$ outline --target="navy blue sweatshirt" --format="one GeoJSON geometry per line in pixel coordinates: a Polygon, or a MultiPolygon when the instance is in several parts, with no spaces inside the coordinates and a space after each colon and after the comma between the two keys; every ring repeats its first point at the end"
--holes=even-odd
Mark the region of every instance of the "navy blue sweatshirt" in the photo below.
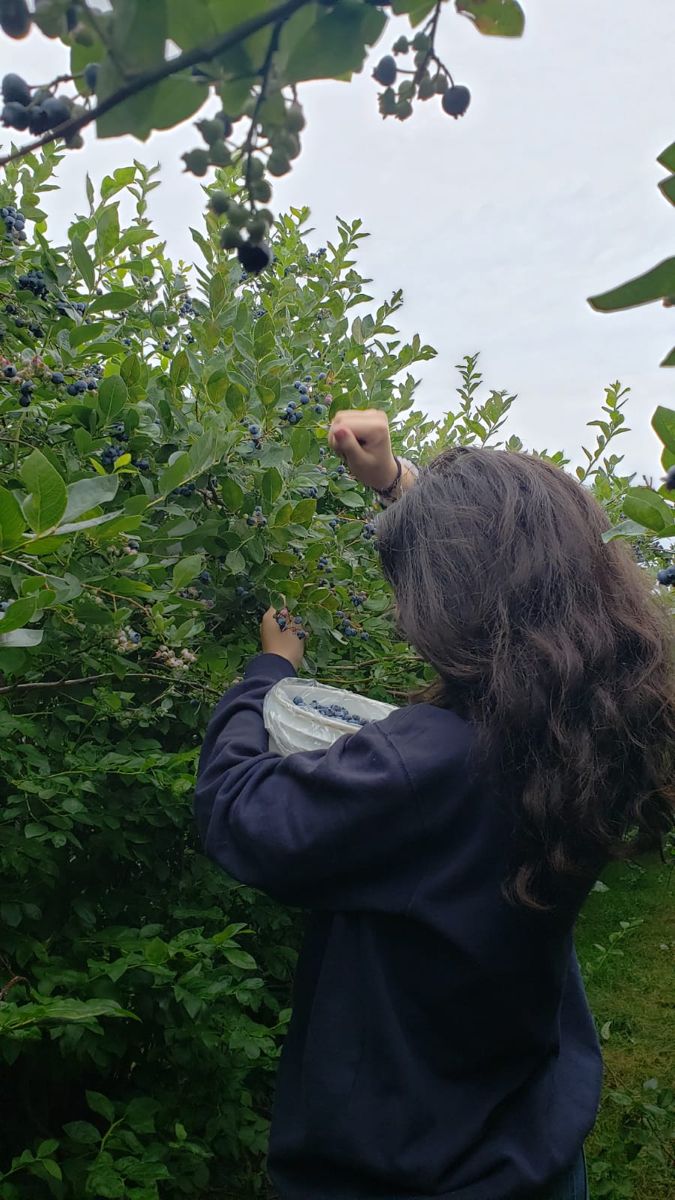
{"type": "Polygon", "coordinates": [[[283,658],[264,654],[250,662],[243,681],[224,696],[210,721],[200,763],[195,812],[206,853],[230,875],[282,902],[310,910],[295,982],[293,1015],[279,1068],[267,1168],[282,1200],[519,1200],[545,1194],[549,1183],[574,1162],[595,1119],[601,1082],[600,1053],[573,949],[572,928],[589,883],[552,916],[507,904],[501,893],[512,837],[512,819],[491,782],[466,768],[472,728],[452,712],[425,703],[404,708],[323,750],[280,757],[270,752],[262,714],[265,694],[276,681],[295,672],[283,658]]]}

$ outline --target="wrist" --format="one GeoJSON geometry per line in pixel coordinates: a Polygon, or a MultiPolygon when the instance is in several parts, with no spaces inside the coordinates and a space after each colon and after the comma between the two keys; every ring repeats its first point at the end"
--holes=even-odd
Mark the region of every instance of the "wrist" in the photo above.
{"type": "Polygon", "coordinates": [[[382,468],[378,470],[377,474],[371,481],[370,485],[372,489],[377,492],[381,492],[390,488],[396,479],[399,471],[399,466],[398,461],[392,452],[389,458],[382,468]]]}

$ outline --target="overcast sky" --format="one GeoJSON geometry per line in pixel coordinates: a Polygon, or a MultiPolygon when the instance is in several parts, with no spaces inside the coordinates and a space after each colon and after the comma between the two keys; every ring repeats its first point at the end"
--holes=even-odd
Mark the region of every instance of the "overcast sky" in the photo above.
{"type": "MultiPolygon", "coordinates": [[[[360,267],[374,281],[371,292],[379,299],[402,286],[406,301],[398,322],[405,336],[417,332],[438,349],[438,359],[420,369],[419,406],[435,415],[452,406],[456,363],[466,353],[480,350],[487,384],[519,393],[510,428],[536,449],[562,447],[576,459],[586,421],[597,415],[605,385],[618,378],[633,390],[628,415],[633,432],[619,441],[631,470],[658,475],[658,445],[648,426],[656,403],[675,404],[675,372],[657,365],[675,343],[675,310],[652,306],[609,317],[592,313],[585,297],[621,282],[674,252],[675,213],[656,190],[663,173],[655,158],[675,137],[675,5],[667,0],[524,0],[529,25],[521,42],[483,38],[449,9],[441,24],[440,52],[458,81],[470,86],[473,98],[467,117],[454,122],[432,99],[403,124],[377,116],[377,88],[369,76],[374,61],[391,47],[395,34],[386,32],[363,76],[350,85],[318,83],[300,89],[308,119],[301,156],[291,175],[276,184],[275,206],[309,204],[318,246],[333,235],[335,215],[361,217],[372,238],[361,244],[360,267]]],[[[69,154],[60,171],[61,190],[47,202],[53,234],[63,235],[73,212],[82,208],[85,169],[97,180],[112,167],[136,158],[161,163],[163,186],[153,194],[152,217],[172,256],[193,259],[194,251],[187,227],[199,223],[202,201],[199,181],[181,173],[180,153],[199,142],[191,125],[140,144],[128,138],[96,144],[90,135],[85,152],[69,154]]],[[[61,65],[62,46],[34,34],[25,43],[12,43],[12,66],[35,83],[52,78],[61,65]]]]}

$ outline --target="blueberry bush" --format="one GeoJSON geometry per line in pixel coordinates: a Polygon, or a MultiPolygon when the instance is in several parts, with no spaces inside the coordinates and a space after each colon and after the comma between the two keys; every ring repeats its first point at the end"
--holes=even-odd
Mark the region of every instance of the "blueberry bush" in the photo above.
{"type": "MultiPolygon", "coordinates": [[[[310,251],[306,209],[293,209],[274,223],[274,265],[262,275],[249,274],[220,248],[220,219],[212,207],[193,236],[203,264],[194,271],[169,261],[146,213],[157,173],[137,163],[113,170],[72,221],[67,246],[51,245],[40,203],[62,154],[52,146],[10,165],[0,186],[0,211],[5,227],[0,263],[0,748],[3,797],[0,812],[0,1193],[4,1200],[174,1199],[198,1195],[252,1199],[267,1194],[262,1166],[274,1070],[289,1014],[290,982],[299,935],[296,916],[217,872],[198,854],[190,811],[196,758],[210,708],[258,647],[258,620],[266,605],[286,603],[308,632],[306,670],[327,682],[398,703],[426,674],[413,652],[398,641],[388,591],[377,569],[373,497],[353,482],[326,445],[330,416],[345,406],[378,406],[389,412],[397,449],[423,462],[442,445],[502,441],[515,396],[484,388],[475,355],[464,360],[453,410],[437,423],[415,407],[415,368],[435,353],[417,336],[405,344],[394,326],[401,293],[375,308],[356,265],[361,223],[339,220],[332,242],[310,251]]],[[[626,390],[609,386],[580,475],[605,503],[617,525],[632,519],[646,570],[668,568],[653,512],[674,513],[663,490],[632,489],[611,443],[625,429],[626,390]]],[[[220,171],[206,190],[239,204],[245,180],[232,169],[220,171]]]]}

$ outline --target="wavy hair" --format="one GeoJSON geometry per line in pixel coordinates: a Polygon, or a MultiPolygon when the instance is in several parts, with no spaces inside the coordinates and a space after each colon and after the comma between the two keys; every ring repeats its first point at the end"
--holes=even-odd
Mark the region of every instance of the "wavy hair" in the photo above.
{"type": "Polygon", "coordinates": [[[476,752],[484,769],[495,769],[501,794],[508,796],[515,816],[512,868],[503,890],[513,902],[548,909],[572,877],[594,878],[605,862],[659,846],[675,812],[674,762],[675,708],[672,624],[663,604],[651,593],[651,580],[621,541],[602,542],[609,520],[590,492],[570,475],[535,456],[501,450],[462,447],[445,451],[422,472],[416,485],[378,518],[378,546],[384,572],[396,595],[400,631],[439,675],[437,681],[414,699],[451,707],[477,726],[476,752]]]}

